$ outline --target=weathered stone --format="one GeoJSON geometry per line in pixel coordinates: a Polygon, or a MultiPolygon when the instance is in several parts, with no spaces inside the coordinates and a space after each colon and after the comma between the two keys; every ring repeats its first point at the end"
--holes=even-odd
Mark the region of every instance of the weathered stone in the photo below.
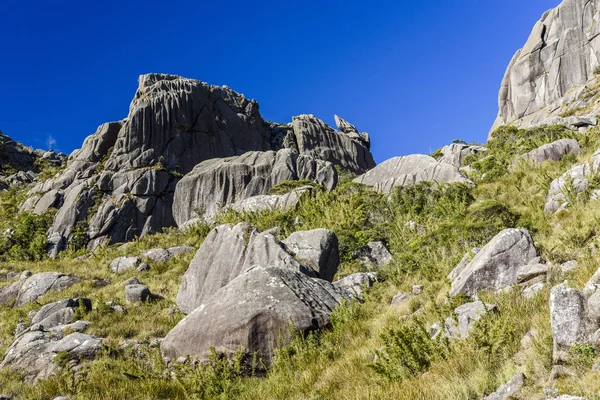
{"type": "Polygon", "coordinates": [[[522,293],[523,297],[527,299],[531,299],[535,297],[540,291],[544,289],[545,285],[545,283],[541,282],[537,282],[525,288],[522,293]]]}
{"type": "Polygon", "coordinates": [[[338,288],[344,290],[350,295],[355,298],[361,298],[363,293],[363,289],[372,287],[377,280],[377,275],[371,271],[367,273],[356,273],[345,277],[332,283],[338,288]]]}
{"type": "Polygon", "coordinates": [[[15,306],[21,306],[37,300],[37,299],[51,290],[60,291],[65,289],[80,281],[78,278],[57,272],[43,272],[41,273],[35,274],[23,281],[18,294],[15,300],[15,306]]]}
{"type": "Polygon", "coordinates": [[[249,355],[257,351],[259,357],[269,366],[274,348],[278,345],[287,343],[290,339],[289,325],[292,324],[297,331],[303,333],[328,326],[330,312],[344,299],[344,294],[327,281],[311,278],[299,272],[284,268],[255,266],[250,268],[223,287],[179,323],[167,336],[161,344],[162,355],[172,360],[187,356],[206,362],[213,346],[218,353],[230,355],[236,352],[241,346],[249,355]]]}
{"type": "Polygon", "coordinates": [[[525,383],[525,375],[522,373],[518,373],[510,379],[507,383],[499,387],[495,392],[484,398],[484,400],[507,400],[515,398],[523,387],[525,383]]]}
{"type": "Polygon", "coordinates": [[[453,165],[459,168],[463,166],[463,163],[466,157],[478,154],[487,151],[487,148],[481,146],[464,144],[460,143],[454,143],[452,144],[441,148],[442,157],[439,160],[440,163],[444,163],[453,165]]]}
{"type": "Polygon", "coordinates": [[[128,303],[145,302],[151,298],[151,293],[148,287],[144,285],[140,284],[130,284],[125,287],[125,298],[128,303]]]}
{"type": "Polygon", "coordinates": [[[124,287],[124,286],[141,284],[141,282],[136,278],[138,277],[132,277],[122,282],[120,285],[124,287]]]}
{"type": "Polygon", "coordinates": [[[282,241],[286,248],[294,254],[296,258],[316,272],[320,278],[331,282],[336,274],[340,262],[339,255],[339,249],[338,238],[334,232],[326,229],[316,229],[308,231],[300,231],[292,233],[288,238],[282,241]]]}
{"type": "Polygon", "coordinates": [[[23,282],[22,281],[18,281],[0,288],[0,305],[12,305],[18,295],[23,282]]]}
{"type": "Polygon", "coordinates": [[[440,163],[432,157],[425,155],[416,154],[412,155],[392,158],[383,162],[366,173],[354,179],[353,182],[365,184],[373,187],[378,191],[385,193],[389,193],[392,188],[398,186],[412,185],[424,181],[429,181],[441,183],[453,183],[457,182],[466,183],[470,183],[466,176],[460,172],[456,166],[445,163],[440,163]]]}
{"type": "Polygon", "coordinates": [[[546,199],[546,203],[544,208],[547,213],[552,213],[567,207],[568,203],[566,193],[570,192],[579,193],[583,192],[589,187],[589,178],[597,172],[600,166],[600,151],[596,151],[592,156],[590,162],[575,165],[570,169],[558,178],[552,181],[546,199]]]}
{"type": "Polygon", "coordinates": [[[497,290],[506,288],[517,282],[518,269],[538,255],[532,239],[528,231],[521,229],[506,229],[498,234],[475,255],[473,259],[460,273],[451,285],[450,296],[457,296],[460,292],[472,297],[479,290],[497,290]]]}
{"type": "Polygon", "coordinates": [[[413,285],[412,288],[412,294],[414,295],[418,295],[422,293],[423,291],[423,286],[421,285],[413,285]]]}
{"type": "Polygon", "coordinates": [[[86,311],[91,311],[92,307],[91,301],[86,298],[78,298],[74,299],[70,298],[68,299],[44,305],[36,314],[32,319],[32,330],[47,330],[54,327],[71,323],[77,307],[83,307],[86,311]]]}
{"type": "Polygon", "coordinates": [[[178,182],[175,192],[173,211],[173,215],[178,226],[182,227],[186,222],[197,216],[209,218],[214,216],[224,207],[254,196],[267,194],[272,187],[284,181],[305,179],[313,181],[324,186],[330,190],[337,184],[337,172],[331,163],[312,159],[308,156],[301,155],[289,149],[284,149],[279,151],[255,152],[248,152],[240,156],[221,159],[211,159],[198,164],[192,171],[178,182]],[[313,162],[315,168],[301,168],[306,165],[308,160],[313,162]]]}
{"type": "MultiPolygon", "coordinates": [[[[599,66],[600,42],[598,38],[600,31],[596,22],[600,6],[596,1],[564,0],[555,8],[546,12],[536,24],[523,48],[516,53],[510,63],[503,79],[499,94],[499,113],[491,131],[502,125],[514,125],[527,128],[542,123],[556,123],[553,118],[565,112],[590,107],[589,115],[597,114],[594,102],[595,97],[588,94],[586,88],[595,85],[594,69],[599,66]]],[[[585,121],[572,121],[580,126],[585,121]]],[[[593,121],[587,121],[591,126],[593,121]]]]}
{"type": "Polygon", "coordinates": [[[150,266],[148,264],[144,263],[140,263],[138,267],[136,268],[136,272],[142,272],[150,270],[150,266]]]}
{"type": "Polygon", "coordinates": [[[563,273],[567,273],[572,271],[576,269],[578,266],[578,262],[575,260],[571,260],[566,262],[565,262],[560,265],[560,269],[563,273]]]}
{"type": "Polygon", "coordinates": [[[365,263],[369,266],[374,266],[378,268],[383,267],[391,262],[393,258],[391,254],[386,246],[383,242],[379,241],[373,241],[375,242],[370,242],[362,248],[358,250],[353,253],[353,257],[364,263],[365,263]]]}
{"type": "Polygon", "coordinates": [[[459,263],[447,276],[448,279],[452,281],[456,279],[464,269],[468,266],[474,255],[478,253],[481,249],[477,248],[473,248],[472,250],[467,252],[463,257],[459,263]]]}
{"type": "Polygon", "coordinates": [[[134,268],[138,265],[141,261],[139,257],[131,256],[133,257],[119,257],[115,259],[110,263],[109,267],[113,273],[122,273],[134,268]]]}
{"type": "Polygon", "coordinates": [[[23,370],[26,374],[26,380],[33,381],[46,378],[52,374],[59,366],[51,360],[59,353],[64,351],[73,359],[92,358],[100,349],[102,343],[102,339],[80,333],[73,333],[56,341],[53,340],[54,335],[49,332],[39,330],[27,332],[16,338],[14,342],[10,345],[2,363],[0,363],[0,368],[11,367],[19,370],[23,370]]]}
{"type": "Polygon", "coordinates": [[[194,247],[188,246],[179,246],[166,249],[160,248],[156,248],[145,251],[142,256],[146,257],[155,262],[167,262],[172,258],[180,255],[189,253],[195,251],[194,247]]]}
{"type": "Polygon", "coordinates": [[[517,275],[517,282],[522,283],[534,278],[542,275],[546,275],[548,270],[548,266],[544,264],[536,263],[534,264],[530,264],[524,265],[518,268],[517,275]]]}
{"type": "Polygon", "coordinates": [[[519,160],[530,160],[538,164],[542,164],[543,162],[548,160],[553,161],[559,161],[567,154],[581,154],[581,149],[576,139],[562,139],[551,143],[543,145],[538,148],[519,156],[515,159],[515,163],[519,160]]]}
{"type": "Polygon", "coordinates": [[[554,343],[554,354],[555,362],[560,360],[560,354],[564,348],[568,348],[574,344],[580,342],[584,339],[586,333],[585,324],[585,305],[583,295],[577,290],[572,288],[568,288],[563,285],[559,285],[552,288],[550,295],[550,313],[553,339],[554,343]]]}
{"type": "Polygon", "coordinates": [[[306,194],[312,190],[312,186],[304,186],[302,187],[291,191],[291,192],[280,195],[260,195],[254,196],[238,201],[231,205],[231,209],[239,213],[246,212],[255,212],[269,210],[284,210],[293,209],[297,207],[303,195],[306,194]]]}
{"type": "Polygon", "coordinates": [[[496,306],[492,304],[485,304],[480,301],[464,304],[458,307],[454,310],[453,315],[447,318],[444,323],[447,335],[451,338],[456,339],[463,339],[467,338],[474,324],[484,315],[488,312],[496,310],[496,306]]]}
{"type": "Polygon", "coordinates": [[[368,135],[357,133],[356,129],[347,129],[349,124],[341,124],[347,132],[338,132],[328,126],[321,120],[312,115],[303,114],[292,118],[293,141],[296,147],[301,154],[312,156],[320,160],[328,161],[354,173],[363,173],[376,165],[369,150],[370,146],[368,135]]]}
{"type": "Polygon", "coordinates": [[[184,275],[177,297],[177,304],[182,311],[188,313],[203,304],[212,295],[248,268],[254,265],[281,267],[287,268],[315,276],[316,272],[309,267],[296,260],[273,235],[258,232],[256,228],[246,223],[240,223],[236,225],[222,225],[215,228],[208,235],[192,260],[188,269],[184,275]]]}
{"type": "Polygon", "coordinates": [[[398,293],[392,298],[391,305],[395,306],[406,303],[406,302],[412,298],[412,295],[405,293],[398,293]]]}

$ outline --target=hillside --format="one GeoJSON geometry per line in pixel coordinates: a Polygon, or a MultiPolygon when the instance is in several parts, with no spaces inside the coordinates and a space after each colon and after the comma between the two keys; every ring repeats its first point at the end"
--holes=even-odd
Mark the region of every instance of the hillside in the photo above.
{"type": "Polygon", "coordinates": [[[598,74],[596,21],[600,12],[600,1],[564,0],[559,7],[544,14],[528,41],[510,63],[499,94],[500,113],[486,144],[454,142],[427,155],[398,156],[376,166],[369,148],[376,139],[337,115],[335,129],[313,115],[303,114],[282,123],[263,120],[258,103],[229,88],[167,74],[143,74],[125,119],[104,124],[69,156],[28,149],[0,133],[0,399],[511,399],[595,399],[600,391],[600,257],[598,235],[600,216],[600,130],[596,117],[598,74]]]}

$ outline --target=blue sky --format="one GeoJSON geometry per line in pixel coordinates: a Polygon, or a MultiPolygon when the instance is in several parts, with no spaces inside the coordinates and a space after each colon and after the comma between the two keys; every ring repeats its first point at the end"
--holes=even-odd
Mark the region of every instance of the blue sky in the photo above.
{"type": "Polygon", "coordinates": [[[371,135],[373,152],[377,163],[397,155],[429,152],[455,139],[484,142],[497,112],[497,92],[509,59],[525,42],[533,26],[545,10],[557,6],[560,0],[533,0],[339,1],[335,0],[299,1],[187,1],[129,0],[94,2],[67,0],[2,0],[0,32],[0,130],[15,139],[37,148],[53,147],[68,153],[79,146],[101,123],[125,118],[141,73],[160,72],[177,74],[220,85],[224,84],[259,101],[263,118],[288,123],[293,115],[311,112],[332,125],[335,112],[371,135]]]}

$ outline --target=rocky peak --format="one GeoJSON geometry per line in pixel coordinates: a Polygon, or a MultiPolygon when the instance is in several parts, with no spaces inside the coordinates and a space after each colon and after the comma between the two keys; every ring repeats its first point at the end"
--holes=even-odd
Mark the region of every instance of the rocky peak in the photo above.
{"type": "Polygon", "coordinates": [[[365,133],[359,133],[352,124],[338,118],[344,132],[338,132],[312,115],[295,116],[291,124],[280,124],[264,121],[259,111],[259,104],[226,86],[212,86],[197,80],[166,74],[148,74],[140,76],[138,88],[130,105],[128,116],[121,121],[105,123],[83,142],[83,146],[69,156],[67,169],[51,179],[34,187],[23,208],[42,213],[49,207],[60,207],[49,233],[52,255],[65,247],[77,227],[82,229],[91,249],[105,243],[123,242],[176,225],[174,215],[180,215],[185,204],[173,204],[177,183],[186,175],[193,174],[188,181],[197,183],[198,165],[210,159],[210,180],[203,179],[195,198],[188,198],[186,203],[217,212],[216,204],[224,205],[255,195],[265,195],[272,186],[286,179],[310,179],[331,189],[338,181],[332,163],[355,173],[362,173],[375,165],[369,149],[369,136],[365,133]],[[258,163],[266,153],[280,152],[285,156],[286,168],[277,168],[276,176],[269,178],[270,163],[258,163]],[[239,170],[243,159],[246,173],[241,177],[229,172],[239,170]],[[233,183],[227,188],[222,188],[224,180],[233,183]],[[255,156],[237,158],[252,152],[255,156]],[[227,195],[219,189],[228,189],[227,195]]]}
{"type": "Polygon", "coordinates": [[[600,64],[600,12],[600,1],[564,0],[559,6],[546,12],[536,24],[523,48],[514,55],[503,78],[499,94],[499,113],[491,131],[502,125],[514,125],[526,128],[545,123],[552,117],[565,117],[573,115],[595,115],[598,106],[595,101],[600,90],[595,71],[600,64]]]}

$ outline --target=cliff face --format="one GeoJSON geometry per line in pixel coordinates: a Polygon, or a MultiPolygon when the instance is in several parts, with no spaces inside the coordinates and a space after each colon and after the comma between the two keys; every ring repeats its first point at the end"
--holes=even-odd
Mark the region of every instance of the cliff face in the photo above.
{"type": "MultiPolygon", "coordinates": [[[[594,104],[598,90],[594,71],[600,64],[600,0],[564,0],[559,6],[546,12],[536,24],[525,45],[513,57],[504,76],[499,93],[499,112],[491,131],[502,125],[513,125],[525,128],[554,121],[574,115],[583,116],[594,115],[598,106],[594,104]]],[[[577,121],[571,121],[571,125],[578,127],[577,121]]]]}

